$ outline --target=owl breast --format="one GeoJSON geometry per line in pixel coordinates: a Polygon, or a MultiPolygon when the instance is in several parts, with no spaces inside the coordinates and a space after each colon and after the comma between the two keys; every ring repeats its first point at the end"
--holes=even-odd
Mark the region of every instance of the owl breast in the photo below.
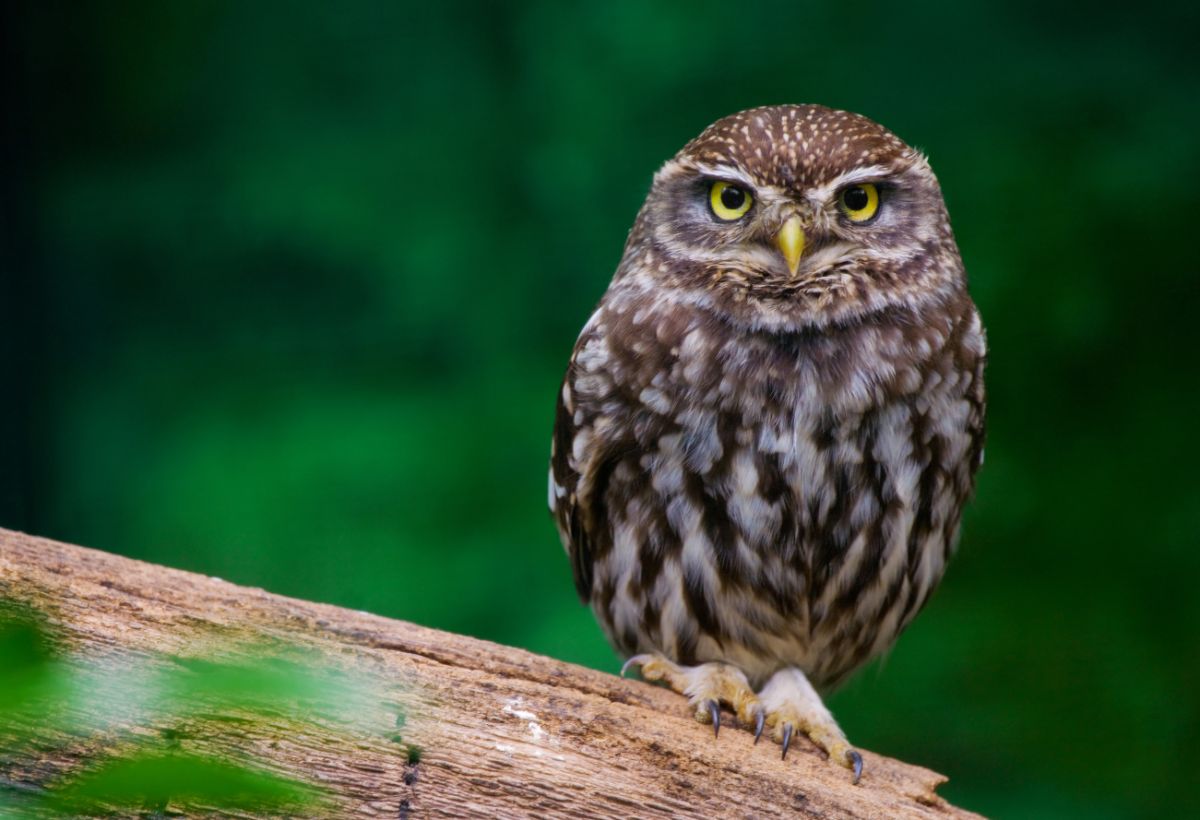
{"type": "Polygon", "coordinates": [[[659,295],[650,300],[633,286],[612,289],[580,337],[561,394],[552,465],[550,501],[575,568],[577,585],[617,649],[626,654],[657,651],[684,664],[721,660],[736,664],[755,682],[786,666],[798,666],[819,686],[831,686],[892,643],[933,592],[954,545],[962,507],[971,492],[983,437],[983,338],[978,316],[969,299],[887,309],[845,325],[793,332],[755,331],[729,324],[717,310],[659,295]]]}

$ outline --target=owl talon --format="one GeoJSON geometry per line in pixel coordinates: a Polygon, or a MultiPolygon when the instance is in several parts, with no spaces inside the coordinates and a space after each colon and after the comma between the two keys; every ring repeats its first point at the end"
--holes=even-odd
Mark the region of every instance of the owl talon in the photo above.
{"type": "Polygon", "coordinates": [[[715,700],[710,699],[705,702],[714,730],[714,737],[719,737],[720,721],[720,710],[719,706],[715,700]]]}
{"type": "Polygon", "coordinates": [[[754,744],[756,745],[759,741],[763,733],[765,725],[765,711],[761,708],[756,711],[756,724],[754,736],[754,744]]]}
{"type": "Polygon", "coordinates": [[[859,783],[863,769],[863,760],[861,754],[852,749],[846,751],[845,755],[847,760],[851,765],[853,769],[852,785],[856,785],[859,783]]]}
{"type": "Polygon", "coordinates": [[[632,656],[622,666],[622,676],[632,666],[639,665],[642,679],[648,682],[662,682],[687,698],[696,720],[702,723],[712,723],[714,736],[719,736],[722,704],[728,705],[743,726],[756,718],[760,734],[766,716],[744,673],[734,666],[719,662],[709,662],[693,666],[682,666],[658,653],[645,653],[632,656]]]}
{"type": "Polygon", "coordinates": [[[785,724],[783,729],[782,750],[781,759],[785,760],[788,752],[793,734],[793,727],[791,723],[785,724]]]}
{"type": "Polygon", "coordinates": [[[645,654],[633,655],[625,661],[620,670],[620,677],[624,678],[628,670],[633,666],[641,666],[651,660],[651,656],[645,654]]]}

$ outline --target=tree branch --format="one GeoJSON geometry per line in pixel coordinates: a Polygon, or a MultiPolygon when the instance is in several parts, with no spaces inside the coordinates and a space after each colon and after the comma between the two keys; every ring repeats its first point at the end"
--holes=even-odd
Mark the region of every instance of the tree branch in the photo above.
{"type": "MultiPolygon", "coordinates": [[[[353,726],[328,715],[298,716],[285,710],[269,721],[224,722],[218,733],[198,724],[188,737],[189,747],[223,759],[252,760],[269,771],[327,788],[333,813],[346,816],[435,817],[539,815],[545,817],[809,816],[831,818],[974,817],[945,803],[934,791],[946,779],[928,770],[869,753],[861,786],[851,786],[846,770],[829,764],[812,746],[800,742],[784,762],[773,744],[753,745],[750,732],[726,730],[715,741],[711,729],[694,722],[682,698],[663,689],[491,643],[345,609],[283,597],[210,578],[0,529],[0,596],[42,610],[71,652],[93,664],[115,664],[133,657],[161,665],[179,657],[236,657],[269,646],[291,646],[357,679],[373,681],[386,696],[356,705],[353,726]]],[[[0,753],[0,787],[37,789],[142,731],[135,703],[107,717],[120,728],[96,736],[44,738],[37,753],[16,760],[0,753]]]]}

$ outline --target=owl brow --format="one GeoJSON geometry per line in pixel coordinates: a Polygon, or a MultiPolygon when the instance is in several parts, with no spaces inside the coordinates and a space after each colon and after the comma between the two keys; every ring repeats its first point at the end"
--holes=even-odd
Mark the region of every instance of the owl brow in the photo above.
{"type": "Polygon", "coordinates": [[[832,194],[844,187],[858,183],[869,181],[876,182],[885,177],[893,175],[893,170],[884,166],[873,165],[854,169],[840,175],[830,182],[812,191],[812,198],[824,201],[831,198],[832,194]]]}
{"type": "Polygon", "coordinates": [[[694,166],[696,171],[703,176],[710,177],[740,184],[750,190],[754,190],[757,186],[746,174],[739,169],[730,166],[718,165],[710,165],[698,163],[694,166]]]}

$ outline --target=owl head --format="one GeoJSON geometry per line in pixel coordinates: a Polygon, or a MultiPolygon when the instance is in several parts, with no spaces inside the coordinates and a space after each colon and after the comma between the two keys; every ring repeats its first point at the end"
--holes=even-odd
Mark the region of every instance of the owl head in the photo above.
{"type": "Polygon", "coordinates": [[[655,288],[694,300],[708,300],[735,320],[758,328],[795,329],[858,317],[899,304],[948,296],[965,288],[963,271],[937,181],[924,156],[867,117],[814,105],[761,107],[734,114],[711,125],[659,170],[630,238],[621,272],[653,277],[655,288]]]}

